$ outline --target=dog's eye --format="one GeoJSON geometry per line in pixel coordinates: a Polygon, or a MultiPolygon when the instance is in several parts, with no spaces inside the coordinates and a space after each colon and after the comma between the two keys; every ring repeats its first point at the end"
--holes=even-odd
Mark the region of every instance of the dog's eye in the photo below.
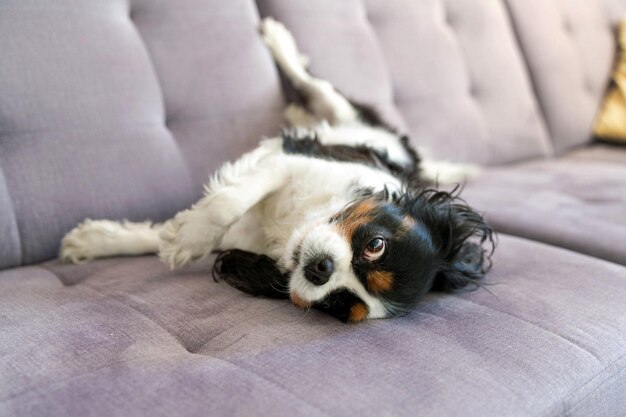
{"type": "Polygon", "coordinates": [[[377,260],[384,254],[386,247],[386,241],[382,238],[378,237],[371,240],[366,246],[363,253],[363,258],[369,261],[373,261],[377,260]]]}

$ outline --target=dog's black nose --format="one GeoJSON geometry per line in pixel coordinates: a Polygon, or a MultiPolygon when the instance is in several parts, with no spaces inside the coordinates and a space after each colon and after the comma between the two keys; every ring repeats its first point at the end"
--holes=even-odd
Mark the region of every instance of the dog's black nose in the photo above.
{"type": "Polygon", "coordinates": [[[321,260],[315,260],[306,265],[304,269],[304,274],[306,279],[315,285],[323,285],[328,282],[330,277],[334,271],[334,263],[332,259],[329,258],[325,258],[321,260]]]}

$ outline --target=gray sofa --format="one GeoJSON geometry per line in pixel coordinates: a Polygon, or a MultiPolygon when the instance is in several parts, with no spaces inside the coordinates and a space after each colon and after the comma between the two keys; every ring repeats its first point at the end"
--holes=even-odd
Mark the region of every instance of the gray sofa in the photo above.
{"type": "Polygon", "coordinates": [[[7,416],[622,416],[626,413],[626,148],[592,144],[591,124],[608,82],[615,52],[614,25],[626,8],[626,2],[579,0],[124,0],[0,0],[0,415],[7,416]],[[434,157],[485,164],[485,173],[465,186],[465,200],[485,213],[500,235],[487,289],[450,295],[432,294],[411,315],[349,326],[314,310],[303,314],[288,302],[250,297],[210,278],[211,260],[172,273],[154,257],[106,259],[85,265],[64,265],[55,260],[61,236],[85,217],[164,220],[196,199],[209,172],[277,130],[284,101],[279,75],[254,28],[265,14],[284,21],[312,60],[312,72],[333,81],[346,95],[372,105],[434,157]]]}

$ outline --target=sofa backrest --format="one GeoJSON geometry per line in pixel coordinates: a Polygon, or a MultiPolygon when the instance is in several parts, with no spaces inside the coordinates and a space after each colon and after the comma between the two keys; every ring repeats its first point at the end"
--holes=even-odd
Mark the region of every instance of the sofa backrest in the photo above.
{"type": "MultiPolygon", "coordinates": [[[[0,269],[54,258],[62,235],[85,217],[160,221],[190,204],[199,194],[210,170],[255,145],[261,136],[277,131],[284,102],[276,70],[256,31],[259,13],[284,20],[312,61],[312,72],[334,82],[349,97],[378,107],[388,121],[411,134],[415,143],[435,158],[496,164],[546,156],[589,140],[591,119],[609,75],[613,45],[609,23],[599,0],[384,0],[141,0],[5,0],[0,3],[0,253],[0,269]]],[[[619,5],[624,0],[604,0],[619,5]]]]}
{"type": "MultiPolygon", "coordinates": [[[[612,19],[602,2],[586,0],[506,0],[516,32],[527,63],[555,150],[559,154],[590,141],[593,122],[600,103],[608,85],[615,54],[615,38],[612,27],[612,19]]],[[[610,9],[614,17],[619,5],[616,0],[612,0],[614,6],[610,9]]]]}
{"type": "Polygon", "coordinates": [[[528,74],[504,5],[498,1],[466,0],[431,0],[423,1],[401,0],[316,0],[258,0],[259,10],[263,16],[272,16],[286,23],[303,49],[312,59],[312,72],[332,81],[353,98],[375,104],[389,113],[399,113],[415,144],[435,158],[496,164],[549,155],[552,151],[528,74]]]}
{"type": "Polygon", "coordinates": [[[61,236],[85,217],[163,220],[191,203],[200,193],[211,169],[254,145],[261,135],[274,132],[278,127],[283,101],[275,68],[256,31],[259,16],[252,0],[131,0],[3,0],[0,9],[0,268],[31,263],[55,257],[61,236]]]}
{"type": "Polygon", "coordinates": [[[615,30],[618,26],[619,22],[626,17],[626,0],[604,0],[603,3],[607,11],[609,20],[615,30]]]}

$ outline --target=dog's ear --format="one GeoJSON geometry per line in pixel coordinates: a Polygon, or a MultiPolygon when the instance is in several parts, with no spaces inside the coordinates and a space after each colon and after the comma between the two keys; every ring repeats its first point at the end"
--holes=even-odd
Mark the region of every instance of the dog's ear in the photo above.
{"type": "Polygon", "coordinates": [[[263,296],[271,298],[289,298],[288,286],[289,278],[287,274],[282,273],[279,269],[275,260],[266,256],[239,250],[229,250],[219,254],[213,266],[213,277],[215,280],[222,279],[232,286],[246,293],[257,296],[263,296]]]}
{"type": "Polygon", "coordinates": [[[494,232],[481,215],[475,211],[459,198],[457,188],[450,192],[431,190],[422,191],[411,199],[409,211],[413,216],[429,230],[433,245],[437,253],[438,265],[432,288],[437,291],[449,291],[466,287],[470,285],[479,285],[479,281],[491,267],[490,257],[495,247],[494,232]]]}

